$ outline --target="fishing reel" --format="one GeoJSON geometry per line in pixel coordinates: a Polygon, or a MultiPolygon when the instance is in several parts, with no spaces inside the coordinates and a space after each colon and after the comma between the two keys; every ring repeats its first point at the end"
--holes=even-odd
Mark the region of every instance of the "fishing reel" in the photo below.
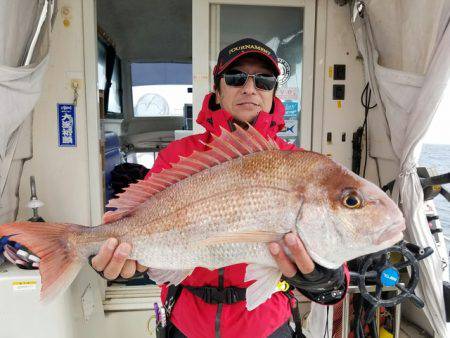
{"type": "Polygon", "coordinates": [[[419,308],[424,308],[424,303],[420,298],[415,295],[414,291],[419,281],[420,272],[419,265],[419,261],[429,256],[433,253],[433,249],[429,247],[424,249],[414,244],[402,241],[396,245],[381,251],[366,256],[360,259],[356,262],[359,267],[358,272],[350,271],[351,283],[358,286],[362,297],[371,305],[371,309],[367,314],[367,322],[371,321],[378,307],[393,307],[409,299],[419,308]],[[387,299],[382,298],[383,288],[388,288],[397,294],[387,299]],[[404,283],[400,282],[400,273],[407,268],[409,271],[409,280],[404,283]],[[368,290],[369,285],[375,285],[375,292],[371,294],[368,290]]]}

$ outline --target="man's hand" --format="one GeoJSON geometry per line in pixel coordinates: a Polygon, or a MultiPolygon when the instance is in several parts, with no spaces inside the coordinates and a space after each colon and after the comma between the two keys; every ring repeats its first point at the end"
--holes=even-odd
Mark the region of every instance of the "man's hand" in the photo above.
{"type": "Polygon", "coordinates": [[[273,242],[269,244],[269,249],[272,255],[276,261],[283,275],[289,278],[293,277],[297,273],[298,269],[303,275],[311,273],[314,269],[315,265],[313,261],[307,252],[302,242],[298,236],[292,233],[289,233],[284,236],[284,241],[286,245],[289,249],[292,254],[293,261],[289,258],[279,243],[273,242]]]}
{"type": "Polygon", "coordinates": [[[91,262],[94,269],[99,272],[103,272],[104,277],[109,280],[113,280],[120,276],[124,278],[129,278],[133,277],[136,271],[143,272],[147,270],[148,268],[139,264],[134,260],[127,259],[131,253],[132,247],[129,243],[121,243],[119,244],[117,238],[109,238],[101,247],[98,254],[94,257],[93,257],[91,262]]]}

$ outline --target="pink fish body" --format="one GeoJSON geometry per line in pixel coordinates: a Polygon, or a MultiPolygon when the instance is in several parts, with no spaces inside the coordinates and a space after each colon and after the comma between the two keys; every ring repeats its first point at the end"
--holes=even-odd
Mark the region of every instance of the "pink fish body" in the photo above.
{"type": "Polygon", "coordinates": [[[290,232],[298,234],[314,261],[328,268],[337,268],[347,261],[391,246],[402,239],[402,232],[405,228],[403,216],[394,202],[375,185],[361,178],[322,154],[305,151],[281,151],[273,141],[264,139],[252,126],[246,131],[238,127],[233,134],[225,131],[209,145],[212,149],[204,153],[196,152],[147,180],[132,185],[117,199],[109,203],[117,210],[105,214],[105,224],[97,227],[88,227],[66,224],[18,223],[0,226],[0,236],[9,236],[31,250],[41,258],[42,298],[51,298],[69,285],[89,256],[96,253],[107,238],[114,237],[133,246],[132,258],[150,268],[148,275],[158,283],[170,282],[178,285],[196,267],[216,268],[244,262],[248,263],[245,280],[256,280],[247,290],[247,308],[251,310],[269,298],[276,289],[281,273],[267,249],[267,243],[281,240],[284,235],[290,232]]]}

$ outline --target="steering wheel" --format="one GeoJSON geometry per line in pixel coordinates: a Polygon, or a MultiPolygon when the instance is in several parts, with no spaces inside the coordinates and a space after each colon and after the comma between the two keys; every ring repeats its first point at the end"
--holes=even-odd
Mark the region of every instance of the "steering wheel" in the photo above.
{"type": "Polygon", "coordinates": [[[381,251],[365,256],[358,272],[350,272],[351,280],[357,284],[360,290],[361,295],[365,299],[373,306],[372,310],[367,315],[368,319],[373,318],[376,308],[380,306],[387,307],[393,307],[409,298],[417,307],[422,308],[424,305],[423,301],[415,295],[414,291],[418,283],[420,274],[418,262],[427,257],[433,253],[433,249],[429,247],[423,249],[414,244],[403,242],[381,251]],[[392,287],[394,286],[400,291],[397,295],[389,299],[381,299],[382,287],[392,287]],[[400,275],[399,271],[407,267],[410,267],[410,276],[405,286],[400,283],[400,275]],[[391,262],[391,253],[399,253],[404,259],[395,263],[391,262]],[[375,284],[375,294],[370,294],[366,286],[375,284]]]}

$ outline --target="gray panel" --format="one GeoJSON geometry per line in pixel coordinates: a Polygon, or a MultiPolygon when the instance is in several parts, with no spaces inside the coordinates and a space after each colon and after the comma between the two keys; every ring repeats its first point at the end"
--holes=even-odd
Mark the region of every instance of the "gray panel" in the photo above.
{"type": "Polygon", "coordinates": [[[192,64],[188,63],[131,63],[132,83],[133,86],[151,85],[174,84],[192,84],[192,64]]]}
{"type": "Polygon", "coordinates": [[[115,44],[117,53],[123,60],[138,60],[176,62],[191,62],[192,58],[192,0],[130,0],[126,1],[120,0],[97,0],[97,13],[98,25],[111,37],[115,44]]]}

